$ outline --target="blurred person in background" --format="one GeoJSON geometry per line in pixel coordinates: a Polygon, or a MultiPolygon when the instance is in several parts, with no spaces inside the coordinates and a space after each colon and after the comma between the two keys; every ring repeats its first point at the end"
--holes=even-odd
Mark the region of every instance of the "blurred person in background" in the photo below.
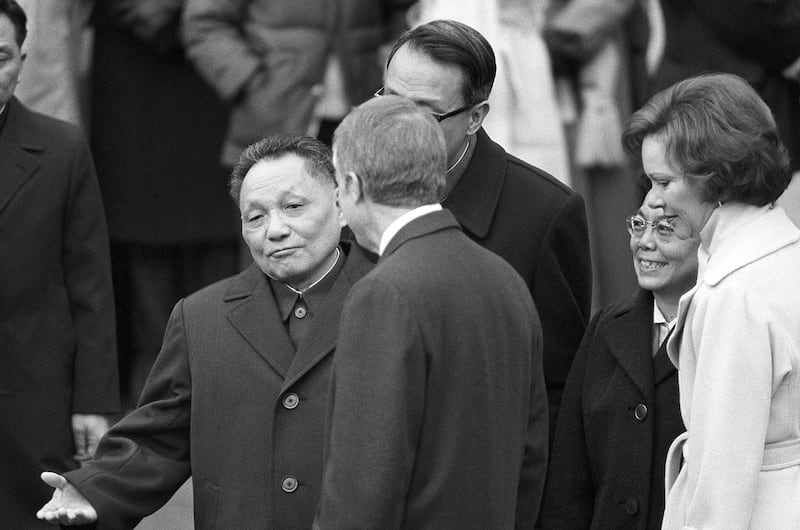
{"type": "Polygon", "coordinates": [[[78,461],[88,458],[108,426],[106,415],[120,410],[114,323],[114,307],[107,234],[102,201],[89,149],[77,126],[30,111],[13,95],[25,61],[26,15],[14,0],[0,0],[0,279],[0,471],[0,527],[33,529],[44,525],[33,516],[48,488],[35,478],[46,468],[62,472],[78,467],[78,461]]]}
{"type": "Polygon", "coordinates": [[[32,110],[72,123],[86,129],[86,76],[91,56],[91,33],[88,22],[94,0],[53,1],[49,0],[18,0],[19,5],[25,10],[28,20],[28,35],[25,46],[26,60],[25,75],[21,76],[16,94],[20,101],[32,110]]]}
{"type": "Polygon", "coordinates": [[[548,14],[543,34],[552,58],[565,129],[569,141],[573,177],[571,186],[585,198],[592,251],[594,280],[593,307],[597,309],[628,296],[635,287],[636,279],[632,269],[628,265],[628,238],[618,228],[624,221],[627,214],[639,207],[644,193],[634,177],[637,170],[619,142],[623,122],[644,100],[644,87],[637,86],[636,81],[645,67],[644,54],[648,33],[641,0],[553,0],[548,2],[548,14]]]}
{"type": "Polygon", "coordinates": [[[666,504],[663,527],[668,530],[686,528],[797,528],[800,524],[800,370],[800,231],[775,202],[791,181],[788,156],[769,108],[745,79],[728,73],[691,77],[658,93],[629,119],[622,139],[630,152],[641,158],[643,169],[652,184],[644,203],[651,209],[662,209],[680,238],[699,237],[697,285],[680,299],[676,320],[667,344],[667,354],[679,370],[680,410],[687,431],[671,445],[666,462],[666,504]]]}
{"type": "Polygon", "coordinates": [[[447,152],[446,187],[439,199],[443,207],[451,211],[470,238],[508,261],[525,281],[537,307],[543,331],[543,359],[550,411],[550,427],[554,428],[564,382],[589,318],[591,301],[591,262],[584,204],[581,196],[547,173],[509,154],[484,131],[482,124],[490,110],[489,99],[496,71],[495,55],[490,44],[478,31],[462,23],[450,20],[437,20],[416,27],[403,34],[394,45],[390,53],[381,94],[406,96],[435,117],[444,134],[447,152]]]}
{"type": "Polygon", "coordinates": [[[571,369],[565,391],[550,462],[542,518],[542,528],[567,530],[610,529],[660,529],[664,510],[664,467],[668,448],[674,439],[685,430],[679,411],[677,370],[667,356],[665,339],[677,313],[679,297],[695,286],[699,235],[679,236],[672,225],[677,220],[665,216],[663,211],[642,204],[638,212],[626,220],[634,268],[640,289],[636,295],[626,300],[609,305],[594,315],[571,369]]]}
{"type": "Polygon", "coordinates": [[[91,86],[91,144],[97,168],[109,226],[116,304],[123,404],[127,411],[135,407],[147,376],[155,360],[172,307],[181,297],[238,271],[239,226],[235,209],[226,192],[229,171],[220,169],[217,156],[224,137],[227,109],[186,60],[180,43],[179,26],[183,0],[106,0],[96,3],[92,20],[95,33],[91,86]]]}
{"type": "Polygon", "coordinates": [[[183,37],[188,56],[198,71],[232,109],[222,156],[223,165],[232,167],[244,147],[265,136],[282,133],[321,135],[328,142],[335,126],[353,106],[369,98],[380,83],[382,67],[381,47],[395,38],[405,26],[405,11],[412,0],[357,0],[346,2],[332,2],[324,0],[187,0],[183,16],[183,37]]]}

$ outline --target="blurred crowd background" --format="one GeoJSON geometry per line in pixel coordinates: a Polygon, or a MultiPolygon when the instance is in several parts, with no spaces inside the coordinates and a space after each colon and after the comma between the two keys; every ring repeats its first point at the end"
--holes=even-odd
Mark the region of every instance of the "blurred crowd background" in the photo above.
{"type": "MultiPolygon", "coordinates": [[[[264,135],[282,132],[307,133],[328,141],[336,125],[352,106],[368,98],[380,87],[383,64],[390,45],[404,28],[442,17],[460,20],[483,32],[494,48],[499,68],[485,129],[509,152],[545,170],[584,195],[588,214],[594,275],[593,308],[630,295],[636,288],[623,221],[639,207],[645,186],[639,169],[625,156],[619,141],[622,121],[653,94],[680,79],[708,71],[734,72],[748,80],[772,109],[797,171],[800,166],[800,9],[795,2],[736,0],[424,0],[299,1],[235,0],[18,0],[28,15],[27,59],[16,94],[28,107],[80,125],[89,139],[100,183],[110,232],[123,406],[132,409],[158,350],[170,311],[177,300],[203,286],[241,270],[249,259],[241,250],[237,212],[226,191],[227,177],[242,147],[264,135]],[[377,52],[367,69],[358,56],[377,52]]],[[[141,527],[191,527],[191,502],[178,500],[167,522],[152,519],[141,527]]],[[[781,201],[796,224],[800,218],[798,174],[781,201]]]]}

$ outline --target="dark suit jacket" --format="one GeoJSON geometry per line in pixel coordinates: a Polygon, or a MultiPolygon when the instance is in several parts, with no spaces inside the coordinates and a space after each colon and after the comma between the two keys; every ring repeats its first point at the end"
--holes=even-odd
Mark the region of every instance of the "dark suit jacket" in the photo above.
{"type": "Polygon", "coordinates": [[[311,333],[295,352],[264,273],[254,265],[240,274],[207,287],[177,303],[170,319],[161,351],[143,391],[138,408],[112,428],[101,443],[94,461],[67,476],[97,509],[99,528],[131,528],[144,516],[158,509],[191,474],[194,488],[195,522],[196,528],[310,528],[319,493],[322,470],[324,418],[327,409],[330,366],[336,342],[340,312],[346,293],[372,266],[355,247],[314,319],[311,333]],[[292,492],[282,489],[291,484],[290,476],[298,485],[292,492]]]}
{"type": "Polygon", "coordinates": [[[650,83],[650,95],[682,79],[707,72],[726,72],[739,75],[749,82],[770,107],[777,122],[781,137],[792,157],[793,170],[800,170],[800,84],[783,78],[780,72],[800,57],[800,4],[795,0],[773,0],[768,2],[752,0],[661,0],[666,30],[666,38],[664,56],[650,83]]]}
{"type": "Polygon", "coordinates": [[[102,203],[91,156],[77,127],[30,111],[15,98],[8,103],[8,117],[0,138],[0,470],[0,528],[35,528],[43,524],[35,519],[35,511],[49,498],[51,490],[37,476],[43,470],[65,471],[76,466],[70,419],[72,413],[110,413],[119,409],[113,301],[107,235],[102,203]]]}
{"type": "Polygon", "coordinates": [[[679,408],[677,372],[662,348],[654,359],[652,355],[652,332],[653,298],[650,292],[641,290],[634,299],[608,306],[593,317],[575,360],[565,390],[551,458],[542,517],[544,529],[660,529],[664,509],[664,474],[667,449],[674,438],[684,430],[679,408]]]}
{"type": "Polygon", "coordinates": [[[584,332],[591,310],[591,264],[586,215],[582,198],[550,175],[512,156],[480,130],[477,135],[477,145],[465,172],[442,205],[453,213],[469,237],[508,261],[526,282],[539,312],[544,340],[544,371],[550,409],[551,435],[554,428],[562,390],[573,358],[584,332]]]}
{"type": "Polygon", "coordinates": [[[545,472],[547,444],[547,408],[541,365],[541,337],[537,313],[522,279],[503,260],[464,237],[451,213],[443,211],[422,216],[402,228],[389,244],[376,268],[353,288],[343,309],[339,349],[334,364],[328,452],[316,528],[370,529],[511,528],[516,524],[521,527],[532,527],[538,511],[545,472]]]}

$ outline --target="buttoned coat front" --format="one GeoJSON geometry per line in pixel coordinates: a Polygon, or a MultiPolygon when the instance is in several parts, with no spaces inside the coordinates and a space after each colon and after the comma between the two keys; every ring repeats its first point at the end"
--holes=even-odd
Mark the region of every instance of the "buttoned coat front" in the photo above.
{"type": "Polygon", "coordinates": [[[800,528],[800,233],[779,206],[759,208],[732,202],[716,209],[700,234],[698,284],[681,298],[675,327],[668,343],[668,354],[679,369],[680,405],[688,437],[681,436],[670,449],[667,462],[667,499],[663,528],[786,529],[800,528]]]}
{"type": "Polygon", "coordinates": [[[549,420],[552,435],[566,378],[590,316],[592,284],[590,251],[585,208],[581,196],[543,171],[509,154],[481,129],[474,137],[477,143],[471,159],[463,174],[442,204],[453,213],[467,235],[482,246],[504,258],[525,281],[538,310],[543,336],[543,361],[550,413],[549,420]]]}
{"type": "Polygon", "coordinates": [[[138,408],[111,429],[102,442],[95,460],[67,476],[97,509],[99,528],[133,528],[140,518],[158,509],[191,474],[194,488],[195,526],[203,529],[310,528],[319,494],[330,366],[336,344],[341,307],[349,287],[373,266],[355,247],[350,250],[347,261],[314,318],[311,333],[295,352],[266,278],[254,264],[241,274],[208,287],[177,303],[170,319],[161,352],[146,384],[138,408]]]}
{"type": "Polygon", "coordinates": [[[549,468],[541,525],[545,530],[620,529],[660,529],[664,506],[664,463],[669,445],[684,429],[679,413],[677,371],[662,350],[654,359],[652,354],[653,328],[653,294],[641,289],[634,298],[608,306],[593,317],[573,364],[565,390],[549,468]]]}
{"type": "Polygon", "coordinates": [[[70,418],[73,413],[112,413],[119,409],[113,301],[107,234],[99,188],[88,146],[75,126],[31,111],[13,97],[7,105],[7,120],[0,136],[0,528],[44,528],[49,525],[35,519],[35,512],[48,498],[51,490],[37,478],[45,469],[61,472],[77,467],[70,418]]]}
{"type": "Polygon", "coordinates": [[[333,367],[330,430],[322,497],[315,529],[480,529],[533,528],[538,512],[546,472],[547,436],[547,407],[541,367],[541,336],[536,311],[522,279],[503,260],[466,238],[450,212],[438,211],[413,220],[393,236],[375,269],[353,288],[343,309],[340,345],[333,367]]]}

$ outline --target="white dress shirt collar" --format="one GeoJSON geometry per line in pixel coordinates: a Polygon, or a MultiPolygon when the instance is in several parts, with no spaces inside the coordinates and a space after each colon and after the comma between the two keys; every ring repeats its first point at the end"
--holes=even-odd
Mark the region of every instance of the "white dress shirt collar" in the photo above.
{"type": "Polygon", "coordinates": [[[418,218],[429,213],[442,210],[442,206],[438,203],[420,206],[405,213],[393,221],[386,229],[383,233],[380,241],[379,250],[379,255],[383,255],[386,248],[391,240],[405,225],[418,218]]]}

